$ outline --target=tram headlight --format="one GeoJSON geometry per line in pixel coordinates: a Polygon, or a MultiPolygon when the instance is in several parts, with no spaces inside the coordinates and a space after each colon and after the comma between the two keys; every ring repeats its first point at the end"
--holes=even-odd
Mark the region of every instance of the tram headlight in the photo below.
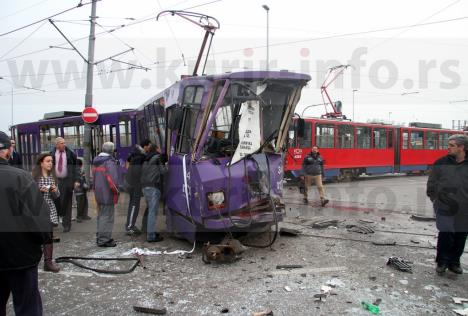
{"type": "Polygon", "coordinates": [[[223,191],[216,191],[218,192],[213,192],[207,193],[208,209],[211,210],[215,210],[224,208],[225,204],[225,196],[223,191]]]}

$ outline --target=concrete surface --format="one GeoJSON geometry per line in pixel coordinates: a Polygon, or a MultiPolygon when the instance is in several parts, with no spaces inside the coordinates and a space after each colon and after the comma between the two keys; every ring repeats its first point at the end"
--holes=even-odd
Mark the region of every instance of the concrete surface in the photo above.
{"type": "MultiPolygon", "coordinates": [[[[437,276],[434,272],[436,233],[435,222],[421,222],[410,219],[411,213],[432,216],[432,208],[424,194],[427,176],[411,177],[389,177],[345,183],[327,184],[326,189],[330,202],[325,208],[318,207],[318,195],[313,187],[309,205],[304,205],[296,187],[285,187],[286,218],[279,226],[301,230],[301,234],[296,237],[280,236],[271,249],[249,248],[238,262],[226,264],[204,264],[201,258],[201,244],[197,247],[191,258],[175,255],[145,256],[146,269],[139,267],[132,273],[120,275],[97,274],[70,264],[60,264],[62,272],[58,274],[40,272],[39,276],[45,315],[138,315],[132,310],[133,305],[165,307],[168,315],[219,315],[223,311],[230,315],[251,315],[255,312],[270,310],[276,315],[371,315],[361,307],[361,301],[372,302],[380,298],[381,315],[456,315],[452,310],[464,307],[453,303],[452,297],[468,297],[468,274],[437,276]],[[405,273],[386,265],[389,256],[397,256],[412,261],[413,273],[405,273]],[[376,233],[366,235],[347,231],[345,226],[351,224],[364,224],[358,220],[364,220],[376,233]],[[338,226],[322,229],[311,228],[313,221],[321,218],[338,219],[338,226]],[[323,302],[314,297],[330,280],[335,286],[323,302]],[[302,264],[302,269],[276,270],[278,264],[302,264]],[[372,241],[396,241],[395,246],[376,246],[372,241]]],[[[166,236],[163,242],[150,244],[145,242],[143,237],[127,237],[123,230],[126,213],[127,196],[122,196],[116,218],[114,237],[119,245],[114,248],[100,248],[95,245],[95,211],[90,212],[93,220],[82,223],[73,222],[72,233],[59,233],[62,242],[55,244],[55,256],[89,256],[118,257],[135,246],[152,250],[190,250],[192,244],[166,236]]],[[[130,266],[130,262],[118,263],[105,262],[93,265],[103,268],[122,269],[130,266]]],[[[268,241],[267,235],[249,239],[249,242],[262,244],[268,241]]],[[[462,266],[468,272],[468,254],[462,256],[462,266]]],[[[160,217],[158,221],[162,228],[164,219],[160,217]]],[[[13,314],[10,301],[9,313],[13,314]]]]}

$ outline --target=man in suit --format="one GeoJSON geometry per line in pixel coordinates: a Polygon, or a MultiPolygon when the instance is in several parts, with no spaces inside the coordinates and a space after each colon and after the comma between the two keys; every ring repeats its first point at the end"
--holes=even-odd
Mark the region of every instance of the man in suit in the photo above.
{"type": "Polygon", "coordinates": [[[11,155],[9,160],[8,163],[12,166],[22,169],[22,161],[21,157],[16,150],[16,141],[13,139],[11,139],[11,155]]]}
{"type": "Polygon", "coordinates": [[[64,138],[58,137],[55,141],[55,149],[51,152],[54,164],[55,172],[58,182],[58,186],[60,194],[60,198],[55,201],[58,212],[62,219],[63,232],[69,232],[71,228],[72,205],[73,191],[74,188],[79,186],[79,179],[80,173],[76,154],[73,152],[66,146],[64,138]]]}

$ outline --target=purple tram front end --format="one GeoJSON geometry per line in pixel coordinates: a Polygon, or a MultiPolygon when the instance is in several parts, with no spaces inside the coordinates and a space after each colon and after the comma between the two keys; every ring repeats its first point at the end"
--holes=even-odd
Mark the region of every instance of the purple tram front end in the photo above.
{"type": "MultiPolygon", "coordinates": [[[[168,173],[165,180],[165,207],[167,230],[192,241],[197,239],[197,233],[212,232],[247,232],[268,227],[282,219],[283,213],[281,206],[283,175],[283,151],[289,125],[303,88],[311,78],[307,75],[287,72],[248,71],[212,76],[192,77],[181,80],[154,98],[148,103],[165,106],[165,139],[161,146],[168,156],[168,173]]],[[[156,133],[161,134],[160,125],[156,133]]]]}

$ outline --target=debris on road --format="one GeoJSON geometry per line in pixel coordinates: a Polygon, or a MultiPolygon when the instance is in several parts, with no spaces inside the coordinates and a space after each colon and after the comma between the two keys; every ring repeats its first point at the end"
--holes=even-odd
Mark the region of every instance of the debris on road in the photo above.
{"type": "Polygon", "coordinates": [[[284,236],[295,237],[301,233],[301,231],[294,229],[289,228],[281,227],[279,231],[280,236],[284,236]]]}
{"type": "Polygon", "coordinates": [[[334,288],[339,287],[344,287],[345,285],[345,283],[339,279],[337,278],[332,278],[332,279],[327,281],[326,284],[327,285],[334,288]]]}
{"type": "Polygon", "coordinates": [[[158,308],[152,307],[138,306],[134,305],[133,308],[135,311],[143,313],[158,315],[165,315],[167,312],[166,308],[158,308]]]}
{"type": "Polygon", "coordinates": [[[363,308],[367,310],[372,314],[378,315],[380,311],[380,307],[373,304],[363,301],[362,300],[361,304],[363,308]]]}
{"type": "Polygon", "coordinates": [[[466,298],[456,297],[452,297],[453,300],[455,304],[463,304],[464,302],[468,302],[468,299],[466,298]]]}
{"type": "Polygon", "coordinates": [[[468,308],[463,308],[465,309],[454,309],[453,311],[457,314],[463,316],[468,316],[468,308]]]}
{"type": "Polygon", "coordinates": [[[418,221],[435,221],[436,219],[437,218],[430,216],[432,217],[430,217],[419,215],[412,214],[410,218],[413,220],[418,221]]]}
{"type": "Polygon", "coordinates": [[[355,232],[365,234],[369,234],[374,233],[374,231],[371,227],[364,225],[348,224],[350,225],[346,225],[346,229],[350,232],[355,232]]]}
{"type": "Polygon", "coordinates": [[[276,269],[296,269],[303,268],[303,265],[278,265],[277,264],[276,269]]]}
{"type": "Polygon", "coordinates": [[[381,246],[394,246],[396,245],[396,241],[391,239],[387,240],[382,240],[372,241],[373,246],[374,245],[381,246]]]}
{"type": "Polygon", "coordinates": [[[274,315],[272,310],[266,310],[268,311],[256,312],[251,316],[272,316],[274,315]]]}
{"type": "Polygon", "coordinates": [[[387,264],[401,271],[406,272],[412,273],[412,268],[409,264],[412,262],[401,258],[393,256],[388,259],[387,264]]]}
{"type": "Polygon", "coordinates": [[[321,218],[323,219],[319,219],[313,222],[311,226],[313,228],[320,228],[318,229],[326,228],[332,226],[337,226],[339,222],[337,219],[325,219],[321,218]]]}
{"type": "Polygon", "coordinates": [[[293,290],[288,286],[286,286],[284,287],[285,291],[290,292],[293,290]]]}

